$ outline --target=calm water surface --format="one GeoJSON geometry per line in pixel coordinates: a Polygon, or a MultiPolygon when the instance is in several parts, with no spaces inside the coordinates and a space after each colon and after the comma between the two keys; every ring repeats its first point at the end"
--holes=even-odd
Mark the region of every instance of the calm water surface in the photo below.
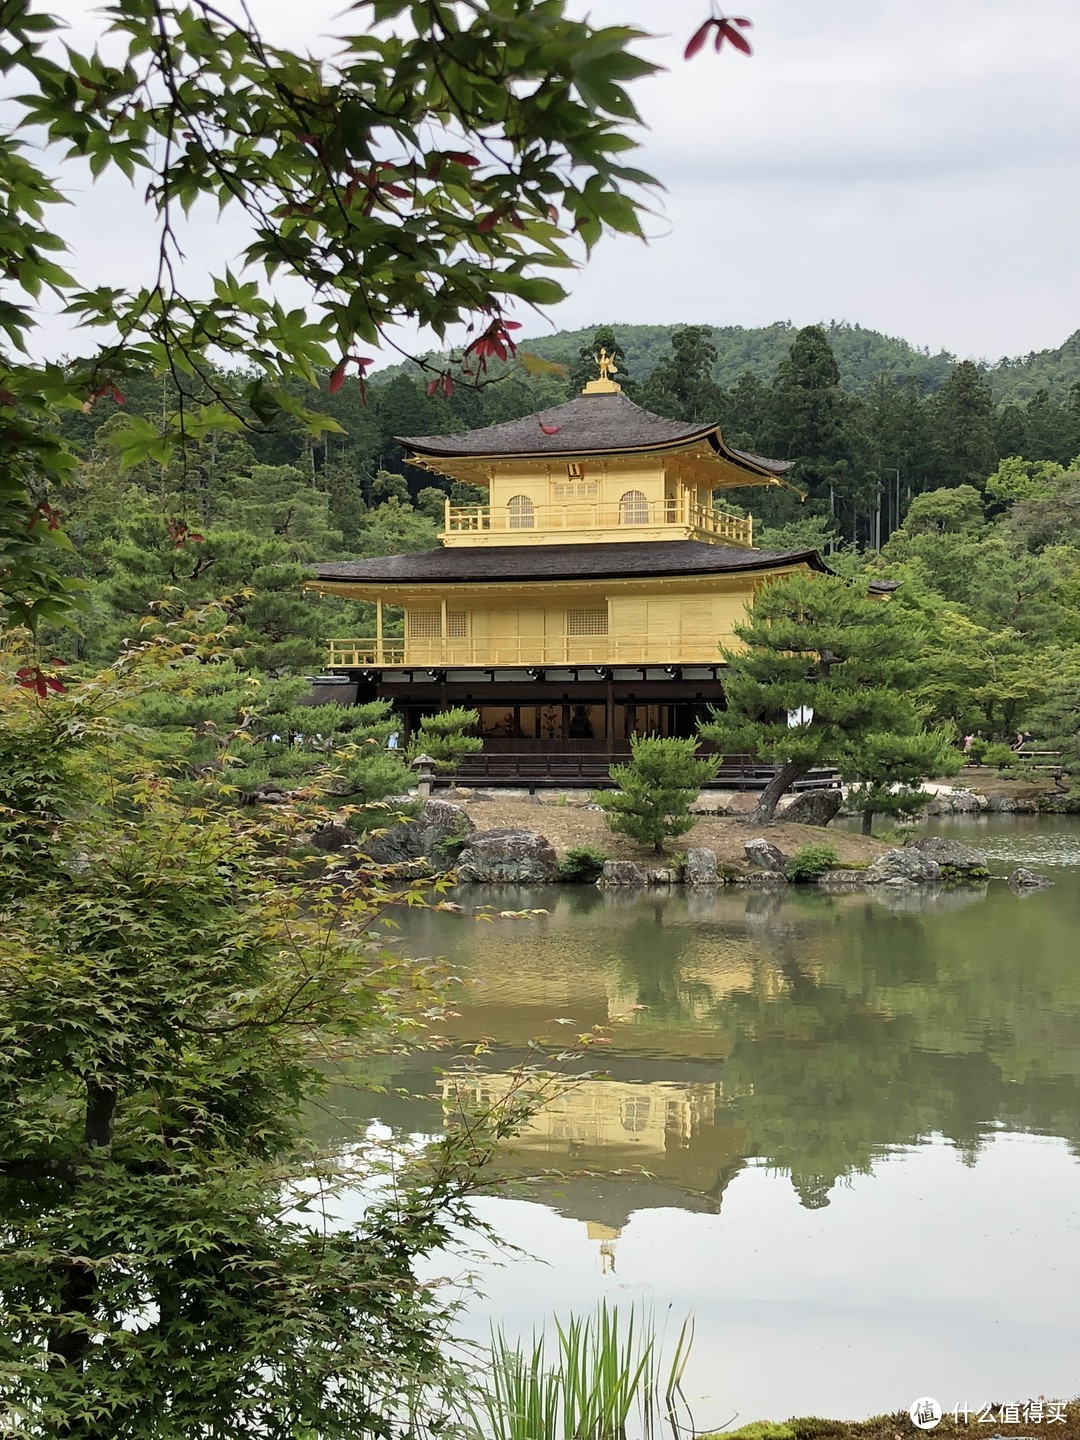
{"type": "MultiPolygon", "coordinates": [[[[587,1309],[599,1298],[647,1300],[679,1322],[692,1311],[698,1331],[688,1383],[698,1427],[806,1412],[857,1418],[934,1394],[945,1407],[1080,1393],[1080,822],[1016,817],[938,821],[935,830],[979,844],[998,877],[1023,862],[1051,873],[1054,889],[1018,898],[998,879],[975,891],[830,897],[810,892],[603,895],[591,888],[460,894],[468,902],[548,909],[531,921],[481,926],[466,917],[415,913],[402,917],[403,942],[414,953],[446,955],[469,983],[448,1034],[463,1044],[491,1037],[481,1088],[496,1097],[535,1037],[561,1046],[567,1034],[599,1024],[612,1026],[601,1060],[608,1079],[586,1079],[538,1116],[502,1159],[515,1184],[510,1194],[478,1200],[477,1210],[530,1258],[481,1255],[482,1297],[470,1306],[469,1332],[482,1338],[492,1317],[526,1333],[554,1312],[587,1309]]],[[[385,1079],[414,1091],[417,1099],[335,1096],[354,1122],[378,1122],[402,1134],[434,1134],[442,1125],[441,1087],[453,1084],[422,1056],[385,1079]]]]}

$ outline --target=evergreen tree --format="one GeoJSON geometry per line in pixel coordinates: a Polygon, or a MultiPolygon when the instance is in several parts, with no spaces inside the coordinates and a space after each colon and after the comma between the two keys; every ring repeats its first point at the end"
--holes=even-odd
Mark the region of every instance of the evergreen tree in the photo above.
{"type": "Polygon", "coordinates": [[[728,670],[724,678],[725,709],[699,728],[725,754],[748,754],[779,767],[749,818],[756,823],[770,823],[780,797],[815,765],[830,764],[854,775],[871,736],[916,736],[923,730],[919,714],[904,691],[912,688],[922,637],[903,610],[889,602],[871,599],[844,580],[829,576],[791,575],[759,590],[750,618],[735,629],[742,648],[722,651],[728,670]]]}
{"type": "Polygon", "coordinates": [[[697,821],[690,808],[703,786],[716,775],[720,762],[719,757],[697,758],[695,739],[667,739],[651,736],[631,738],[631,759],[628,764],[612,766],[609,772],[618,789],[594,794],[593,801],[604,811],[606,824],[613,832],[626,834],[643,846],[651,846],[655,854],[662,854],[665,839],[686,833],[697,821]]]}
{"type": "Polygon", "coordinates": [[[795,483],[807,491],[816,508],[836,516],[842,534],[853,537],[859,522],[876,505],[878,481],[870,460],[868,440],[856,428],[854,411],[840,387],[840,371],[822,326],[808,326],[797,332],[788,357],[779,365],[772,389],[770,422],[768,434],[769,452],[796,461],[795,483]]]}
{"type": "Polygon", "coordinates": [[[637,399],[638,384],[629,372],[624,351],[612,326],[603,325],[597,328],[590,343],[584,345],[579,349],[577,358],[567,374],[567,389],[571,398],[581,393],[587,383],[598,377],[596,358],[602,348],[615,358],[617,369],[616,379],[628,396],[637,399]]]}
{"type": "Polygon", "coordinates": [[[989,385],[977,366],[971,360],[959,363],[929,406],[931,438],[935,462],[934,481],[937,486],[971,485],[982,491],[987,476],[994,470],[999,457],[996,446],[992,392],[989,385]]]}
{"type": "Polygon", "coordinates": [[[943,729],[922,731],[922,718],[914,704],[910,704],[904,719],[906,731],[891,730],[864,735],[852,750],[843,770],[843,778],[849,782],[847,805],[862,816],[862,834],[871,835],[874,816],[880,814],[906,818],[919,813],[934,797],[920,788],[923,779],[953,774],[959,768],[962,758],[952,745],[950,733],[943,729]]]}
{"type": "Polygon", "coordinates": [[[704,324],[678,327],[671,336],[671,354],[661,358],[640,390],[638,400],[643,407],[655,413],[688,422],[721,423],[725,408],[724,392],[711,376],[718,354],[712,340],[712,327],[704,324]]]}
{"type": "Polygon", "coordinates": [[[1025,412],[1025,430],[1023,451],[1016,452],[1031,460],[1050,460],[1066,465],[1075,455],[1076,429],[1074,417],[1066,406],[1052,401],[1047,389],[1040,389],[1028,402],[1025,412]]]}
{"type": "Polygon", "coordinates": [[[473,732],[479,724],[479,713],[473,709],[455,707],[425,717],[411,741],[408,752],[409,760],[425,753],[437,762],[438,770],[446,772],[453,772],[465,756],[479,752],[483,747],[482,739],[473,732]]]}
{"type": "Polygon", "coordinates": [[[882,541],[899,526],[907,499],[926,488],[930,446],[925,401],[920,383],[914,379],[895,380],[886,375],[879,375],[872,381],[865,398],[864,422],[872,453],[872,464],[881,485],[882,501],[882,541]]]}

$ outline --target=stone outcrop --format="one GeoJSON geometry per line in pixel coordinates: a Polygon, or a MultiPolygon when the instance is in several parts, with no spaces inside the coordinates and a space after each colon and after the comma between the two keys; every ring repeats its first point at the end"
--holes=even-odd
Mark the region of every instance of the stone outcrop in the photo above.
{"type": "Polygon", "coordinates": [[[716,852],[711,849],[703,847],[691,847],[686,851],[685,883],[692,886],[714,886],[722,882],[718,872],[716,852]]]}
{"type": "Polygon", "coordinates": [[[543,885],[553,883],[558,879],[558,861],[555,851],[546,837],[530,831],[519,829],[495,829],[472,834],[454,866],[459,881],[467,883],[509,883],[527,885],[543,885]]]}
{"type": "Polygon", "coordinates": [[[989,808],[989,802],[986,796],[976,794],[970,790],[955,789],[947,791],[940,791],[923,812],[929,816],[979,813],[989,808]]]}
{"type": "Polygon", "coordinates": [[[866,878],[866,871],[862,869],[851,869],[839,867],[827,871],[818,877],[816,884],[821,888],[833,891],[849,891],[864,885],[866,878]]]}
{"type": "Polygon", "coordinates": [[[938,864],[912,847],[892,850],[881,856],[864,872],[864,883],[868,885],[904,885],[940,881],[941,871],[938,864]]]}
{"type": "Polygon", "coordinates": [[[1009,877],[1008,884],[1013,891],[1026,892],[1053,887],[1054,881],[1045,876],[1024,867],[1019,867],[1009,877]]]}
{"type": "Polygon", "coordinates": [[[785,874],[789,859],[774,843],[760,837],[745,841],[744,850],[750,864],[758,869],[781,875],[785,874]]]}
{"type": "Polygon", "coordinates": [[[985,879],[989,873],[985,857],[982,852],[973,847],[958,841],[940,836],[927,836],[910,840],[904,848],[916,851],[939,866],[943,879],[985,879]]]}
{"type": "Polygon", "coordinates": [[[311,834],[310,840],[313,847],[328,854],[335,854],[356,845],[357,837],[343,825],[331,822],[321,826],[311,834]]]}
{"type": "Polygon", "coordinates": [[[475,831],[475,824],[463,808],[449,802],[430,798],[422,802],[407,796],[395,796],[384,802],[388,806],[386,827],[378,834],[371,834],[356,841],[356,848],[375,863],[399,865],[426,858],[436,870],[449,868],[455,845],[475,831]],[[395,812],[395,807],[416,809],[415,818],[404,818],[395,812]]]}
{"type": "Polygon", "coordinates": [[[778,818],[786,823],[796,823],[825,828],[838,815],[842,802],[842,795],[839,788],[806,790],[798,793],[782,812],[778,813],[778,818]]]}
{"type": "Polygon", "coordinates": [[[608,860],[604,864],[602,873],[596,884],[601,888],[616,888],[630,886],[645,886],[648,882],[648,876],[642,868],[632,861],[620,860],[608,860]]]}

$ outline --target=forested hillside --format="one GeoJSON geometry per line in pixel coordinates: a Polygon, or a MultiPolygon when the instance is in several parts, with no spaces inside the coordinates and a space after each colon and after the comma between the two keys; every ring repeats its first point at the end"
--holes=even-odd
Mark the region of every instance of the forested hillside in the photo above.
{"type": "MultiPolygon", "coordinates": [[[[759,543],[776,546],[816,545],[844,572],[864,568],[903,581],[898,602],[928,631],[923,699],[936,719],[1010,738],[1017,726],[1068,729],[1068,684],[1080,693],[1080,384],[1072,382],[1062,400],[1039,388],[1026,400],[1019,395],[1023,377],[1052,372],[1048,357],[1007,366],[1017,397],[996,401],[987,374],[970,362],[949,365],[936,387],[887,363],[880,336],[847,330],[848,338],[865,342],[859,362],[865,380],[854,392],[846,388],[831,336],[821,327],[765,332],[784,348],[770,380],[751,332],[719,332],[728,337],[726,359],[711,328],[603,328],[581,341],[522,346],[514,363],[458,378],[429,395],[429,376],[404,371],[364,389],[354,381],[323,393],[322,406],[333,423],[316,441],[285,409],[192,442],[183,462],[158,457],[156,419],[172,402],[166,382],[129,383],[123,398],[126,414],[144,417],[133,438],[115,439],[121,413],[110,395],[83,412],[68,412],[65,431],[81,457],[75,478],[53,498],[74,543],[67,564],[90,587],[89,611],[77,636],[58,632],[49,647],[62,659],[105,662],[163,594],[187,606],[230,595],[229,617],[235,632],[241,688],[243,673],[273,682],[319,669],[330,634],[364,634],[372,627],[366,607],[313,598],[300,588],[306,565],[335,556],[381,555],[435,546],[447,498],[469,504],[483,495],[408,467],[396,438],[472,428],[555,407],[595,372],[592,355],[601,343],[616,351],[623,388],[642,406],[670,417],[720,422],[730,443],[794,461],[793,482],[804,491],[747,489],[725,493],[723,503],[756,516],[759,543]],[[734,339],[750,363],[727,385],[714,378],[734,360],[734,339]],[[1057,705],[1057,720],[1038,717],[1057,705]]],[[[947,358],[908,352],[897,363],[923,367],[927,376],[947,358]]],[[[1053,374],[1060,394],[1066,373],[1064,351],[1053,374]]]]}

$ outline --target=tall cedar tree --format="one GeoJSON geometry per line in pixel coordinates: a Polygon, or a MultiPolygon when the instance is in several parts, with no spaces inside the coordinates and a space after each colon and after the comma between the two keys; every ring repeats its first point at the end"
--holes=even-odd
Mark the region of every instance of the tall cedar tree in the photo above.
{"type": "Polygon", "coordinates": [[[691,422],[716,423],[722,420],[725,407],[725,394],[713,378],[713,368],[718,358],[716,347],[712,342],[713,328],[706,325],[680,326],[672,334],[670,354],[660,358],[637,397],[645,408],[659,414],[691,422]]]}
{"type": "Polygon", "coordinates": [[[971,485],[981,490],[988,475],[995,469],[999,457],[996,447],[992,394],[989,384],[972,361],[962,361],[954,370],[931,403],[930,410],[931,436],[935,454],[936,468],[935,479],[938,486],[971,485]]]}
{"type": "Polygon", "coordinates": [[[873,474],[868,442],[856,426],[856,406],[840,387],[840,371],[823,327],[816,325],[802,328],[796,335],[787,358],[778,367],[772,388],[768,442],[770,451],[796,462],[795,483],[805,490],[816,507],[837,515],[842,533],[853,537],[859,516],[865,517],[877,498],[877,477],[873,474]]]}
{"type": "MultiPolygon", "coordinates": [[[[781,795],[816,765],[833,765],[850,779],[858,779],[864,754],[878,756],[881,738],[891,735],[899,739],[919,735],[923,729],[920,713],[905,690],[912,684],[921,643],[919,632],[899,606],[870,598],[846,581],[833,576],[793,575],[765,586],[757,595],[749,620],[735,627],[742,648],[722,652],[730,669],[724,681],[726,708],[700,729],[724,754],[746,753],[779,766],[749,818],[756,823],[770,823],[781,795]]],[[[881,776],[880,758],[874,758],[876,776],[881,776]]]]}

